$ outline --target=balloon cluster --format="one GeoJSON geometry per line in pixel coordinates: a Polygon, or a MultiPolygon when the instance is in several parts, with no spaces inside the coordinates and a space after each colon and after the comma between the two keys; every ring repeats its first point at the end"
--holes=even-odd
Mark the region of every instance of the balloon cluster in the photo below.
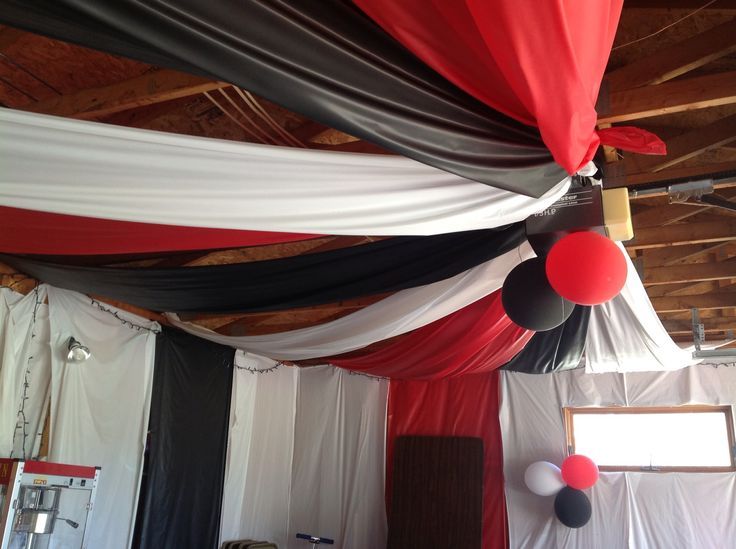
{"type": "Polygon", "coordinates": [[[516,266],[507,276],[502,287],[502,302],[507,316],[520,327],[536,331],[548,331],[560,325],[571,315],[575,304],[586,305],[597,305],[612,299],[621,291],[627,277],[627,266],[625,258],[613,241],[593,231],[581,231],[568,234],[554,244],[546,257],[539,257],[527,260],[516,266]]]}
{"type": "Polygon", "coordinates": [[[571,528],[579,528],[585,525],[590,519],[592,512],[590,500],[582,490],[592,487],[598,479],[599,474],[598,467],[590,458],[575,453],[564,460],[561,469],[551,463],[544,461],[535,462],[528,466],[524,476],[525,484],[533,493],[543,496],[555,495],[554,509],[557,517],[563,524],[571,528]]]}

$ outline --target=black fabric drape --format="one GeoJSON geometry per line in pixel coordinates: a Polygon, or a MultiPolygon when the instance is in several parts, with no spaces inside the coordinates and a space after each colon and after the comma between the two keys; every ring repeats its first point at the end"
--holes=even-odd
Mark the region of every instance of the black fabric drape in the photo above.
{"type": "Polygon", "coordinates": [[[544,374],[573,369],[579,365],[584,350],[591,307],[577,305],[571,315],[563,324],[556,328],[548,331],[535,333],[522,351],[500,369],[531,374],[544,374]]]}
{"type": "Polygon", "coordinates": [[[145,500],[142,515],[138,519],[140,526],[140,549],[216,549],[218,544],[233,372],[234,350],[165,327],[157,337],[150,421],[151,441],[147,484],[140,489],[145,500]]]}
{"type": "Polygon", "coordinates": [[[104,296],[156,311],[189,312],[235,312],[275,310],[314,305],[420,286],[448,278],[510,250],[524,242],[523,224],[514,224],[504,228],[445,234],[428,237],[399,237],[348,248],[273,260],[239,264],[157,269],[93,267],[61,265],[15,256],[0,256],[0,260],[33,277],[58,287],[104,296]]]}
{"type": "Polygon", "coordinates": [[[467,178],[512,191],[538,197],[565,177],[563,169],[553,162],[536,129],[520,124],[472,98],[421,62],[350,3],[342,0],[244,0],[237,2],[190,0],[0,0],[0,19],[2,23],[150,63],[230,82],[322,123],[414,159],[467,178]]]}

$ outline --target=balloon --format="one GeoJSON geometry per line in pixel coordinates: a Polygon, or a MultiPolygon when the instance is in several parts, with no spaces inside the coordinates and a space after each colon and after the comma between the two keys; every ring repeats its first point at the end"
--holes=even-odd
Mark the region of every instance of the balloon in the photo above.
{"type": "Polygon", "coordinates": [[[560,325],[569,317],[574,308],[574,304],[564,299],[554,291],[547,281],[544,258],[533,258],[525,261],[516,266],[507,276],[502,287],[502,303],[508,317],[516,324],[527,329],[537,331],[547,331],[560,325]]]}
{"type": "Polygon", "coordinates": [[[577,454],[573,454],[565,459],[562,464],[561,471],[562,477],[565,483],[571,487],[579,490],[588,488],[594,485],[599,477],[599,471],[597,465],[589,458],[583,455],[577,454]]]}
{"type": "Polygon", "coordinates": [[[538,495],[545,496],[550,496],[559,492],[565,485],[562,479],[560,468],[553,464],[545,461],[538,461],[529,465],[526,470],[524,476],[524,481],[529,490],[538,495]]]}
{"type": "Polygon", "coordinates": [[[546,273],[550,284],[558,294],[575,303],[583,305],[597,305],[610,300],[620,292],[626,280],[627,274],[627,263],[621,251],[613,241],[597,233],[589,231],[582,231],[569,234],[557,241],[548,254],[546,262],[546,273]]]}
{"type": "Polygon", "coordinates": [[[585,525],[590,519],[592,512],[591,503],[586,494],[579,490],[568,487],[564,487],[557,495],[555,499],[554,506],[555,513],[558,519],[565,525],[571,528],[579,528],[585,525]]]}

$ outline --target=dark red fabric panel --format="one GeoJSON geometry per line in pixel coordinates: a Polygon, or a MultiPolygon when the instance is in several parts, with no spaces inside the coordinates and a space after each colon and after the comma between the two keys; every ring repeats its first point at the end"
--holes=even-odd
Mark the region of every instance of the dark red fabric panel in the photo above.
{"type": "Polygon", "coordinates": [[[543,139],[557,162],[571,174],[576,172],[593,157],[601,140],[595,130],[597,119],[595,106],[624,0],[461,0],[450,2],[439,0],[354,0],[356,4],[383,28],[434,69],[464,90],[495,109],[524,123],[539,127],[543,139]]]}
{"type": "Polygon", "coordinates": [[[374,375],[389,377],[393,379],[436,379],[474,373],[490,371],[503,365],[521,351],[534,333],[516,325],[506,316],[501,301],[501,292],[498,291],[466,307],[417,330],[393,344],[369,354],[353,358],[334,358],[329,362],[341,367],[374,375]]]}
{"type": "Polygon", "coordinates": [[[242,247],[272,244],[309,239],[317,235],[188,227],[119,221],[51,213],[0,206],[0,252],[18,254],[84,255],[140,253],[242,247]]]}
{"type": "Polygon", "coordinates": [[[433,381],[391,381],[389,387],[387,433],[387,469],[386,473],[387,495],[391,495],[393,454],[396,438],[405,435],[453,436],[477,437],[483,439],[484,453],[483,519],[483,549],[504,549],[508,546],[503,476],[503,452],[499,417],[498,371],[488,373],[464,376],[433,381]]]}

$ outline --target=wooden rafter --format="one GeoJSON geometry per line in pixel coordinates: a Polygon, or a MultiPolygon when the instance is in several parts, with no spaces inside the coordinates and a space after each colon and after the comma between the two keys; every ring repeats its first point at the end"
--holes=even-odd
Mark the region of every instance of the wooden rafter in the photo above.
{"type": "Polygon", "coordinates": [[[650,156],[634,155],[627,157],[626,172],[657,172],[671,167],[684,161],[699,155],[711,149],[717,148],[732,142],[736,141],[736,114],[719,120],[706,126],[698,128],[667,141],[667,156],[650,156]]]}
{"type": "Polygon", "coordinates": [[[671,296],[652,297],[651,301],[656,311],[661,313],[681,311],[687,311],[693,308],[701,310],[721,309],[723,308],[736,307],[736,292],[722,292],[718,293],[709,293],[697,295],[671,296]]]}
{"type": "Polygon", "coordinates": [[[655,90],[643,87],[614,92],[610,94],[610,111],[599,117],[599,124],[608,124],[624,122],[667,114],[736,103],[736,71],[732,71],[667,82],[658,85],[655,90]]]}
{"type": "Polygon", "coordinates": [[[670,46],[659,50],[653,54],[639,59],[606,75],[606,79],[611,91],[617,91],[662,83],[700,67],[712,61],[736,51],[736,20],[731,20],[716,27],[670,46]]]}
{"type": "Polygon", "coordinates": [[[166,69],[156,71],[108,86],[82,90],[78,92],[27,105],[22,108],[27,111],[81,119],[90,119],[107,116],[121,111],[194,95],[228,86],[229,84],[214,81],[166,69]]]}
{"type": "Polygon", "coordinates": [[[687,223],[662,227],[654,227],[635,230],[635,238],[627,242],[626,246],[631,249],[640,249],[655,248],[678,245],[736,240],[736,221],[725,220],[699,223],[687,223]]]}
{"type": "MultiPolygon", "coordinates": [[[[604,188],[647,186],[658,182],[696,178],[707,178],[719,174],[736,172],[736,161],[726,161],[717,163],[705,162],[696,162],[691,165],[683,167],[677,166],[657,172],[648,172],[626,173],[626,169],[619,169],[625,166],[624,162],[603,165],[604,173],[604,188]]],[[[736,185],[736,176],[718,184],[716,188],[724,188],[736,185]]]]}
{"type": "Polygon", "coordinates": [[[736,262],[731,261],[716,263],[703,263],[683,265],[676,265],[665,267],[655,267],[645,270],[643,282],[645,286],[664,284],[671,284],[701,281],[710,281],[736,278],[736,262]]]}
{"type": "MultiPolygon", "coordinates": [[[[722,332],[732,330],[736,330],[736,317],[721,317],[717,318],[701,319],[706,333],[722,332]]],[[[692,325],[687,320],[664,320],[663,324],[666,330],[671,334],[692,334],[692,325]]]]}

